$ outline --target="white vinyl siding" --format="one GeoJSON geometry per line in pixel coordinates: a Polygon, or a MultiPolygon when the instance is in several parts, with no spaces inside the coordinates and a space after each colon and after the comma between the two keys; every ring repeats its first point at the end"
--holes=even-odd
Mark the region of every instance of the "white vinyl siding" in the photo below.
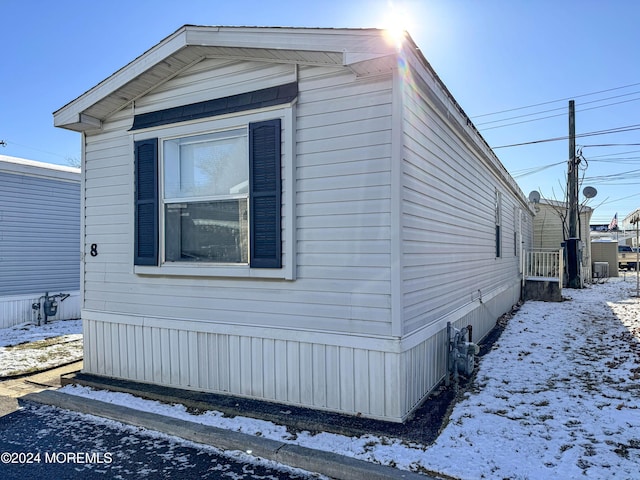
{"type": "MultiPolygon", "coordinates": [[[[105,299],[96,301],[95,294],[104,285],[109,285],[127,279],[132,270],[133,247],[133,168],[132,159],[133,145],[127,135],[122,135],[130,126],[130,117],[121,113],[108,123],[100,135],[88,136],[85,148],[84,194],[84,236],[83,240],[84,260],[84,309],[87,305],[106,307],[105,299]],[[96,244],[98,255],[91,257],[90,252],[91,244],[96,244]]],[[[130,282],[125,282],[124,291],[129,288],[130,282]]]]}
{"type": "Polygon", "coordinates": [[[336,76],[334,70],[317,68],[300,68],[300,90],[297,121],[297,172],[298,274],[300,279],[323,279],[328,289],[338,281],[344,284],[340,287],[357,294],[384,295],[374,304],[386,306],[370,318],[386,322],[385,330],[389,327],[390,261],[390,174],[391,80],[354,82],[353,74],[345,73],[336,76]]]}
{"type": "MultiPolygon", "coordinates": [[[[402,176],[403,189],[402,236],[404,248],[402,281],[404,318],[404,333],[408,334],[440,320],[450,313],[504,288],[509,288],[519,282],[516,257],[505,254],[505,239],[513,238],[513,224],[512,213],[519,201],[502,180],[488,168],[479,151],[468,144],[455,129],[448,115],[417,85],[406,85],[404,100],[404,153],[402,176]],[[501,197],[501,256],[496,258],[496,199],[501,197]]],[[[484,335],[490,326],[486,325],[477,334],[484,335]]]]}
{"type": "MultiPolygon", "coordinates": [[[[332,69],[300,68],[299,88],[296,198],[297,280],[292,282],[237,279],[231,282],[223,278],[135,275],[132,266],[132,138],[122,134],[132,123],[131,111],[122,111],[110,119],[100,133],[87,135],[86,160],[85,253],[96,242],[100,254],[96,257],[85,256],[85,309],[125,314],[210,322],[236,323],[386,336],[390,332],[389,285],[389,148],[390,81],[353,83],[353,75],[336,75],[332,69]],[[348,121],[336,128],[337,118],[348,113],[348,121]],[[376,120],[371,118],[372,109],[377,111],[376,120]],[[377,125],[372,133],[372,121],[377,125]]],[[[266,85],[255,63],[225,62],[224,75],[209,69],[217,61],[207,60],[165,84],[161,88],[136,102],[136,112],[151,111],[218,96],[237,82],[232,66],[240,73],[250,70],[253,84],[244,84],[244,89],[258,89],[292,80],[293,66],[264,64],[266,85]]]]}
{"type": "Polygon", "coordinates": [[[14,169],[26,170],[21,165],[2,161],[0,176],[0,296],[12,296],[26,294],[60,293],[79,290],[80,275],[80,176],[78,172],[72,175],[65,172],[64,177],[76,177],[72,179],[58,178],[56,170],[39,167],[26,168],[33,173],[24,173],[14,169]]]}
{"type": "Polygon", "coordinates": [[[292,82],[296,80],[294,65],[217,59],[205,59],[198,63],[139,99],[135,104],[135,114],[138,114],[191,104],[211,99],[221,98],[292,82]]]}
{"type": "MultiPolygon", "coordinates": [[[[563,218],[568,218],[568,207],[562,202],[549,201],[549,203],[542,202],[534,205],[536,213],[534,221],[534,233],[535,241],[534,248],[545,249],[556,249],[560,248],[561,244],[568,235],[567,228],[563,222],[563,218]]],[[[583,242],[589,243],[590,235],[590,228],[591,208],[579,213],[580,227],[579,235],[583,242]]]]}

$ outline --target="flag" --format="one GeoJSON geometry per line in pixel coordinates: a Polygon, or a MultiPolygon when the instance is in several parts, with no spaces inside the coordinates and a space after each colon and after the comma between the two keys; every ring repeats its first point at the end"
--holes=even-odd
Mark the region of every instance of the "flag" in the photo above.
{"type": "Polygon", "coordinates": [[[616,213],[613,218],[608,227],[608,231],[617,230],[618,224],[617,213],[616,213]]]}

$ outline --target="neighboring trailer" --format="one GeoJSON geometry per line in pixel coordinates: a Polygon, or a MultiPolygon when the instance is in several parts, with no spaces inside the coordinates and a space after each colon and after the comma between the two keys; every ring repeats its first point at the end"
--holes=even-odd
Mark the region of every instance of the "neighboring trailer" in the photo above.
{"type": "MultiPolygon", "coordinates": [[[[560,248],[568,236],[568,205],[564,202],[543,199],[533,205],[535,212],[533,249],[539,249],[556,250],[560,248]]],[[[590,281],[592,265],[591,252],[590,222],[593,211],[592,207],[582,206],[579,213],[579,235],[582,242],[580,254],[581,259],[582,281],[590,281]]]]}
{"type": "Polygon", "coordinates": [[[407,35],[400,50],[379,30],[213,27],[185,26],[95,87],[54,113],[55,126],[83,132],[83,321],[85,344],[84,370],[88,373],[189,389],[231,394],[394,421],[404,421],[446,374],[447,322],[473,326],[474,341],[483,337],[520,298],[522,251],[531,246],[533,218],[525,197],[407,35]]]}
{"type": "Polygon", "coordinates": [[[51,296],[62,294],[70,297],[57,297],[57,313],[49,319],[63,319],[80,318],[80,169],[50,164],[0,155],[0,329],[31,321],[45,321],[44,305],[46,293],[51,296]],[[32,308],[39,303],[40,307],[32,308]]]}

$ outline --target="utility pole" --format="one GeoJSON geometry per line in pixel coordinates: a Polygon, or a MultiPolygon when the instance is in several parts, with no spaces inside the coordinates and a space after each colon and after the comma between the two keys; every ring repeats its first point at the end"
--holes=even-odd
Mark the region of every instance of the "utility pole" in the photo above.
{"type": "Polygon", "coordinates": [[[578,212],[578,194],[579,190],[578,181],[578,167],[579,161],[576,157],[575,132],[575,104],[574,100],[569,100],[569,153],[567,197],[569,209],[568,216],[569,237],[566,242],[567,256],[568,288],[581,288],[579,263],[580,259],[579,251],[578,212]]]}

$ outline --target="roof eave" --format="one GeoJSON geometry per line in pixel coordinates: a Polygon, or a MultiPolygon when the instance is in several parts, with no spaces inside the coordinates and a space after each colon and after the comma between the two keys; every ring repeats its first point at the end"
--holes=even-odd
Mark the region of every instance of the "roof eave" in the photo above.
{"type": "Polygon", "coordinates": [[[93,123],[85,124],[81,118],[86,109],[97,102],[138,77],[152,66],[175,53],[186,46],[186,35],[187,27],[183,27],[101,82],[77,98],[53,113],[54,117],[54,126],[79,131],[96,128],[93,123]]]}
{"type": "Polygon", "coordinates": [[[114,105],[112,112],[122,108],[150,90],[141,88],[137,95],[126,96],[118,95],[119,90],[145,75],[148,77],[153,68],[164,62],[168,65],[166,77],[156,80],[161,83],[179,73],[184,66],[171,66],[171,57],[186,48],[211,47],[245,48],[263,50],[271,49],[316,52],[328,52],[339,55],[341,60],[336,66],[350,66],[391,56],[395,53],[394,48],[388,44],[379,30],[319,29],[244,27],[208,27],[185,25],[100,83],[58,110],[54,114],[54,126],[76,131],[100,130],[104,115],[89,115],[88,110],[107,99],[114,105]]]}

